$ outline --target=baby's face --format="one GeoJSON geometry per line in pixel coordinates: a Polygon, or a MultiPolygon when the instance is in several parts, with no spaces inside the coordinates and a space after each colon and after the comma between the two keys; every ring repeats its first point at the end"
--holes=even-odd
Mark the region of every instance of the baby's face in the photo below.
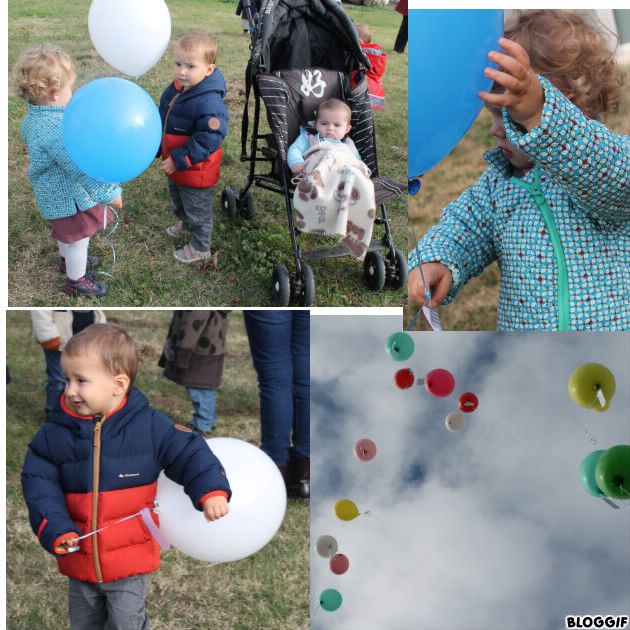
{"type": "Polygon", "coordinates": [[[189,89],[200,83],[203,79],[211,74],[215,68],[215,64],[207,64],[203,56],[199,53],[195,51],[186,51],[176,46],[174,52],[174,77],[185,90],[189,89]]]}
{"type": "Polygon", "coordinates": [[[341,109],[323,109],[318,115],[316,123],[316,128],[321,137],[329,138],[338,140],[342,140],[351,129],[347,119],[347,113],[341,109]]]}
{"type": "Polygon", "coordinates": [[[533,164],[532,160],[525,154],[516,149],[507,139],[504,128],[501,108],[493,106],[486,105],[486,108],[490,111],[492,118],[491,134],[495,137],[497,146],[502,150],[503,154],[514,168],[521,170],[526,170],[532,168],[533,164]]]}
{"type": "Polygon", "coordinates": [[[118,406],[121,399],[116,397],[116,386],[114,377],[105,367],[99,358],[92,354],[69,356],[63,353],[61,359],[61,367],[66,380],[65,395],[66,404],[77,414],[83,416],[106,415],[112,411],[118,406]]]}

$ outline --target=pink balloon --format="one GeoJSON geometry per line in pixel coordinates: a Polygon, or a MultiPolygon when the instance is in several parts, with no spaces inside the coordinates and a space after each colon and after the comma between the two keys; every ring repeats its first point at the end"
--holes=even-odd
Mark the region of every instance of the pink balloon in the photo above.
{"type": "Polygon", "coordinates": [[[344,574],[348,570],[349,566],[349,561],[347,557],[343,554],[338,553],[334,555],[330,560],[330,567],[332,572],[338,575],[344,574]]]}
{"type": "Polygon", "coordinates": [[[442,369],[436,369],[431,371],[425,376],[424,385],[427,392],[436,397],[445,397],[451,394],[455,387],[455,380],[452,374],[448,370],[442,369]]]}
{"type": "Polygon", "coordinates": [[[361,461],[369,461],[373,459],[376,455],[376,446],[374,442],[368,439],[361,439],[355,444],[354,451],[355,456],[361,461]]]}

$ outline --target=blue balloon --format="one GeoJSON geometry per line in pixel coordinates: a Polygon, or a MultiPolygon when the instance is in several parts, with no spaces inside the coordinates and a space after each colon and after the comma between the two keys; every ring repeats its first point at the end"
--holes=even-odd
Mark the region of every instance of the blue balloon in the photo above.
{"type": "Polygon", "coordinates": [[[161,121],[158,109],[149,94],[133,82],[119,78],[101,78],[88,83],[75,93],[65,109],[63,120],[63,138],[65,147],[75,164],[84,172],[99,181],[109,183],[121,183],[136,177],[146,169],[155,157],[161,140],[161,121]]]}
{"type": "Polygon", "coordinates": [[[492,81],[483,75],[483,69],[491,64],[486,55],[492,50],[500,50],[498,39],[503,35],[503,10],[422,10],[409,10],[409,59],[408,166],[410,179],[425,174],[453,149],[475,120],[483,104],[476,93],[490,89],[492,81]]]}

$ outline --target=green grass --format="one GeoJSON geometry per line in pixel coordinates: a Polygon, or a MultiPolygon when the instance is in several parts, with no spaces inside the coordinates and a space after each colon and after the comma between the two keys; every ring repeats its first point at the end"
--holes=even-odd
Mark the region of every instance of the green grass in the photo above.
{"type": "MultiPolygon", "coordinates": [[[[309,510],[306,504],[290,499],[282,527],[274,539],[255,556],[233,563],[214,565],[194,560],[172,549],[163,555],[161,569],[151,576],[147,606],[154,630],[303,630],[309,627],[309,510]]],[[[6,389],[6,493],[7,499],[6,626],[8,630],[60,630],[67,627],[67,579],[59,574],[54,559],[42,549],[30,528],[20,485],[20,474],[27,445],[43,422],[45,366],[42,350],[31,338],[29,312],[10,310],[7,314],[7,359],[13,382],[6,389]]],[[[257,380],[252,365],[241,313],[230,314],[225,371],[217,402],[217,437],[229,436],[247,440],[258,440],[260,435],[257,380]]],[[[177,421],[189,421],[192,410],[185,388],[163,378],[157,363],[172,314],[167,311],[109,311],[108,318],[127,329],[139,346],[141,361],[137,384],[153,405],[177,421]]]]}
{"type": "MultiPolygon", "coordinates": [[[[438,222],[442,208],[475,182],[488,165],[481,155],[487,150],[495,146],[494,139],[490,133],[491,116],[483,109],[474,124],[452,152],[423,178],[421,191],[409,200],[409,248],[414,246],[414,231],[419,238],[432,226],[438,222]]],[[[439,309],[440,320],[445,330],[496,330],[499,286],[499,273],[497,264],[493,263],[478,277],[472,279],[462,290],[454,302],[439,309]]],[[[602,120],[610,129],[622,134],[630,134],[630,100],[627,96],[627,81],[625,101],[617,114],[607,116],[602,120]]],[[[417,306],[411,305],[405,308],[405,327],[416,312],[417,306]]],[[[417,329],[425,330],[430,329],[421,315],[417,329]]]]}
{"type": "MultiPolygon", "coordinates": [[[[283,196],[255,188],[256,218],[251,222],[230,223],[222,214],[219,201],[221,190],[229,184],[238,190],[246,181],[248,163],[240,163],[240,123],[243,112],[246,62],[249,56],[249,38],[242,36],[234,2],[185,0],[168,1],[172,22],[172,41],[189,29],[207,29],[219,37],[218,66],[225,76],[228,87],[227,103],[230,114],[231,126],[225,142],[221,179],[215,191],[213,249],[217,255],[217,271],[210,265],[185,266],[173,260],[174,245],[181,246],[186,240],[171,241],[164,229],[174,222],[165,179],[155,164],[124,188],[124,207],[120,214],[120,224],[113,236],[117,258],[109,293],[100,304],[120,306],[268,305],[271,272],[279,261],[294,269],[283,196]]],[[[64,279],[56,272],[57,250],[37,209],[26,172],[27,162],[19,132],[26,105],[9,85],[9,202],[8,301],[11,306],[67,306],[88,304],[87,298],[71,299],[61,292],[64,279]]],[[[8,61],[12,68],[21,50],[46,41],[60,46],[76,60],[78,71],[77,87],[101,76],[118,76],[92,48],[87,28],[88,2],[76,0],[9,0],[8,61]]],[[[374,38],[388,54],[388,68],[384,78],[387,102],[385,110],[374,112],[380,173],[406,181],[407,56],[391,52],[401,16],[392,9],[345,6],[350,18],[370,25],[374,38]]],[[[364,284],[362,264],[351,258],[316,261],[312,263],[316,285],[316,304],[324,306],[396,306],[404,303],[406,290],[371,293],[364,284]]],[[[170,47],[161,61],[137,81],[156,101],[172,78],[170,47]]],[[[403,249],[407,222],[406,198],[387,203],[396,248],[403,249]]],[[[92,239],[91,252],[103,255],[110,265],[111,249],[99,236],[92,239]]],[[[321,246],[317,238],[305,235],[299,238],[303,251],[321,246]]],[[[376,226],[375,237],[383,234],[376,226]]]]}

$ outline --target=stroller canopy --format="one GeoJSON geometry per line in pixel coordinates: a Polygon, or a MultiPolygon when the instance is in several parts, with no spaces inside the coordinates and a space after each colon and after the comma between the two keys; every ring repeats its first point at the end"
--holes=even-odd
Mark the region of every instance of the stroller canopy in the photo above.
{"type": "Polygon", "coordinates": [[[250,62],[255,73],[260,71],[271,72],[286,69],[317,67],[330,69],[348,73],[361,67],[370,68],[370,63],[361,48],[355,26],[336,0],[267,0],[262,7],[254,48],[250,62]]]}

